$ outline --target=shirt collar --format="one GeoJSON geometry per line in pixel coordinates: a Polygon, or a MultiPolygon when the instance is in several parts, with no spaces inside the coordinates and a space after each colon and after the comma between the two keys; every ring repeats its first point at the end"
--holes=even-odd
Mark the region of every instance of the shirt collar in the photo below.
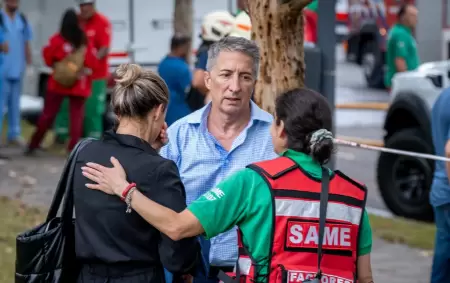
{"type": "Polygon", "coordinates": [[[122,145],[137,148],[142,150],[153,155],[158,155],[158,153],[154,148],[153,149],[149,143],[135,136],[130,135],[118,134],[114,131],[113,130],[109,130],[104,133],[104,135],[103,140],[108,141],[114,141],[122,145]]]}
{"type": "Polygon", "coordinates": [[[413,33],[412,32],[411,28],[408,27],[400,23],[396,24],[399,25],[397,26],[409,33],[413,33]]]}
{"type": "Polygon", "coordinates": [[[283,156],[288,157],[298,164],[303,164],[307,163],[309,165],[314,165],[320,168],[320,164],[313,160],[313,159],[310,155],[300,152],[290,149],[288,149],[279,155],[283,156]]]}
{"type": "Polygon", "coordinates": [[[94,20],[98,17],[98,13],[96,10],[91,17],[87,19],[83,19],[80,14],[78,15],[79,19],[79,21],[83,24],[92,23],[90,22],[96,21],[94,20]]]}
{"type": "MultiPolygon", "coordinates": [[[[289,158],[291,159],[300,166],[303,171],[305,171],[310,175],[315,178],[321,178],[322,176],[322,166],[309,155],[301,152],[290,149],[287,149],[287,150],[280,154],[280,156],[284,156],[289,158]]],[[[328,169],[331,175],[333,175],[333,172],[329,169],[328,169]]]]}
{"type": "MultiPolygon", "coordinates": [[[[273,116],[267,112],[258,107],[258,105],[252,101],[250,101],[250,107],[251,113],[250,120],[253,121],[257,120],[269,123],[271,123],[273,119],[273,116]]],[[[211,107],[211,102],[210,102],[202,108],[196,111],[189,115],[188,119],[188,123],[193,124],[200,124],[209,114],[211,107]]]]}
{"type": "MultiPolygon", "coordinates": [[[[7,17],[8,20],[12,19],[9,17],[8,11],[7,13],[6,8],[2,8],[1,11],[4,16],[7,17]]],[[[15,13],[14,11],[13,18],[14,20],[17,16],[19,12],[18,11],[17,9],[15,13]]]]}

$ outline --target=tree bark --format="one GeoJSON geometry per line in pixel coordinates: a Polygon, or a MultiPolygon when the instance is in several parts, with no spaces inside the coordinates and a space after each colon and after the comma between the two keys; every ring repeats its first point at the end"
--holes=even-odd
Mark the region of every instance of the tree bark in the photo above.
{"type": "MultiPolygon", "coordinates": [[[[173,33],[178,35],[189,36],[192,40],[193,34],[193,5],[192,0],[174,0],[173,28],[173,33]]],[[[192,54],[190,49],[188,54],[192,54]]],[[[191,56],[187,56],[189,61],[191,56]]]]}
{"type": "Polygon", "coordinates": [[[254,95],[255,102],[263,109],[273,114],[276,96],[287,90],[304,86],[305,69],[304,56],[304,29],[303,8],[313,0],[248,0],[248,9],[252,24],[252,37],[259,46],[260,54],[260,61],[259,74],[254,95]]]}

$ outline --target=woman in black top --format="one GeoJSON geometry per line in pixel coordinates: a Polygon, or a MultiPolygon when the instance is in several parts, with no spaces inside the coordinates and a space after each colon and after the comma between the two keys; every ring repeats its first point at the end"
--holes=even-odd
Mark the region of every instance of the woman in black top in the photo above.
{"type": "Polygon", "coordinates": [[[119,122],[115,131],[106,132],[102,140],[93,141],[79,153],[77,171],[74,182],[74,192],[76,216],[75,235],[77,257],[82,264],[82,270],[77,282],[164,282],[164,267],[176,276],[193,273],[200,258],[200,248],[195,238],[190,238],[175,242],[149,224],[135,212],[125,213],[127,203],[115,197],[87,189],[84,184],[91,182],[81,174],[81,166],[87,162],[95,162],[109,167],[112,154],[119,159],[130,179],[137,183],[141,191],[149,198],[180,213],[186,208],[185,191],[175,163],[160,156],[157,151],[164,143],[166,125],[164,121],[169,94],[168,88],[162,79],[151,71],[144,71],[138,65],[121,65],[116,72],[118,77],[111,104],[119,122]]]}

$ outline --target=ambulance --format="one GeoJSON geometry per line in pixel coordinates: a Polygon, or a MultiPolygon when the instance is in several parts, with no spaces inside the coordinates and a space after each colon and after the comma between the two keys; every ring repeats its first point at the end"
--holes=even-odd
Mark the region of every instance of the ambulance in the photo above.
{"type": "MultiPolygon", "coordinates": [[[[116,67],[122,63],[133,62],[145,67],[155,69],[161,59],[170,51],[170,39],[173,33],[173,23],[174,1],[142,0],[96,0],[96,9],[110,19],[112,26],[112,42],[111,51],[109,56],[110,72],[113,73],[116,67]]],[[[30,24],[33,28],[34,36],[32,43],[33,57],[33,66],[28,68],[25,79],[21,106],[26,120],[35,123],[42,109],[47,79],[52,70],[44,64],[41,53],[42,48],[47,42],[50,36],[59,29],[61,18],[65,9],[73,7],[78,8],[75,0],[35,0],[33,1],[22,1],[19,8],[26,16],[30,24]]],[[[193,47],[200,46],[201,21],[204,15],[215,10],[228,10],[232,12],[237,10],[236,0],[193,0],[193,47]]],[[[110,75],[109,86],[111,87],[114,82],[110,75]]],[[[110,113],[105,116],[105,122],[109,121],[110,113]]]]}

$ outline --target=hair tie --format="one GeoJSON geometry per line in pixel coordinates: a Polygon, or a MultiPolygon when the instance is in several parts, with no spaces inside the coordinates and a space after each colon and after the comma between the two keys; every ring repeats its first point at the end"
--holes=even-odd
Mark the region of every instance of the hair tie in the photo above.
{"type": "Polygon", "coordinates": [[[330,139],[333,140],[333,134],[329,131],[326,129],[322,128],[322,129],[317,130],[311,134],[310,143],[310,152],[312,152],[314,151],[314,147],[322,141],[326,139],[330,139]]]}

